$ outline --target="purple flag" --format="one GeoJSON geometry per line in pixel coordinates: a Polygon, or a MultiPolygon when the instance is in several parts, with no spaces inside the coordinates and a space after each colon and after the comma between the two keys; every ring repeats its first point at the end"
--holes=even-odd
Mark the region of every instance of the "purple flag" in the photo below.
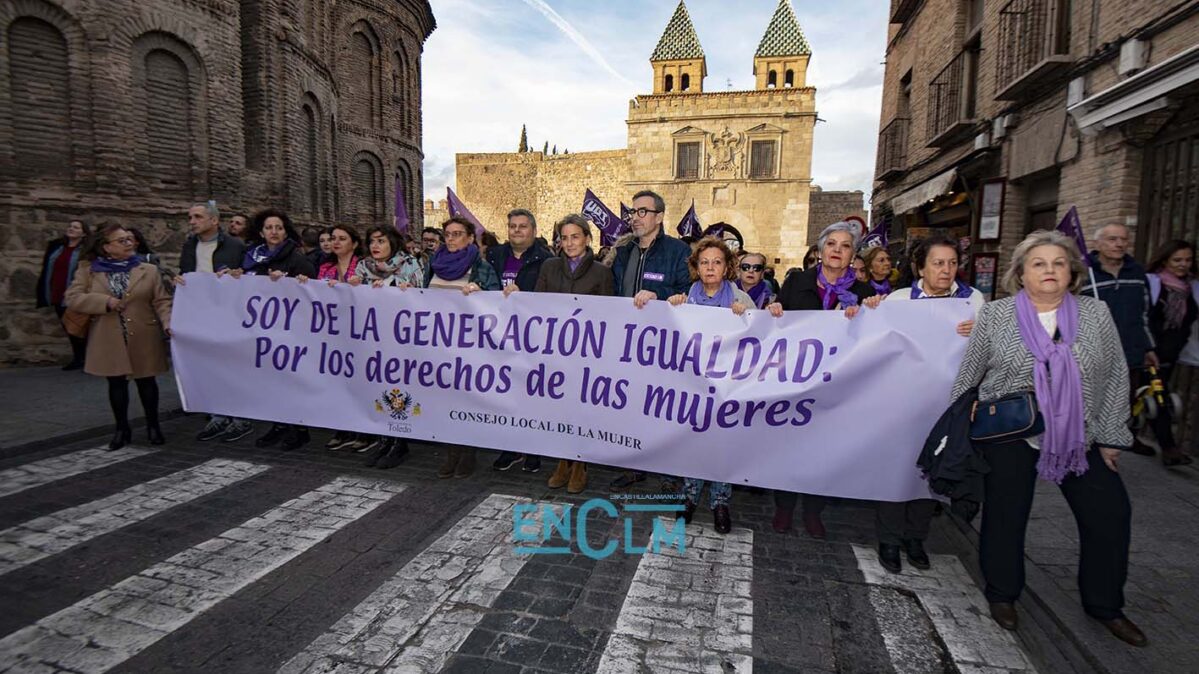
{"type": "Polygon", "coordinates": [[[1090,267],[1091,263],[1088,252],[1087,247],[1080,220],[1075,206],[1072,206],[1055,229],[1073,238],[1080,251],[1084,262],[1090,267]]]}
{"type": "Polygon", "coordinates": [[[620,206],[621,211],[620,216],[621,220],[627,223],[631,224],[631,219],[632,215],[630,209],[621,201],[620,206]]]}
{"type": "Polygon", "coordinates": [[[703,233],[703,237],[713,236],[719,239],[723,239],[724,230],[724,226],[726,223],[721,222],[708,227],[703,233]]]}
{"type": "Polygon", "coordinates": [[[581,213],[591,221],[600,231],[600,241],[602,246],[610,246],[621,235],[630,230],[628,224],[613,213],[590,189],[586,189],[581,213]]]}
{"type": "Polygon", "coordinates": [[[874,247],[881,247],[886,248],[888,244],[888,230],[889,220],[884,217],[875,227],[871,229],[863,239],[858,250],[864,251],[874,247]]]}
{"type": "Polygon", "coordinates": [[[448,212],[451,217],[461,217],[469,221],[474,225],[476,238],[477,238],[487,231],[481,223],[467,208],[451,188],[447,187],[447,204],[448,212]]]}
{"type": "Polygon", "coordinates": [[[694,237],[698,238],[702,232],[702,227],[695,213],[694,201],[693,199],[691,206],[678,224],[676,230],[680,237],[694,237]]]}
{"type": "Polygon", "coordinates": [[[407,233],[410,223],[400,178],[397,176],[395,183],[395,211],[394,226],[397,232],[403,235],[407,233]]]}

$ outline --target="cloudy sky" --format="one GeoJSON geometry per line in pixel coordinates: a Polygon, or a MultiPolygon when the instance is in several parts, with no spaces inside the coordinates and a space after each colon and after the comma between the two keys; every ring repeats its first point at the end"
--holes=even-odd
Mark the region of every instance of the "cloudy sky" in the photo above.
{"type": "MultiPolygon", "coordinates": [[[[430,0],[439,26],[426,43],[423,61],[423,89],[425,193],[430,198],[444,198],[446,185],[454,186],[454,153],[516,151],[522,123],[527,125],[531,147],[539,150],[545,141],[571,152],[625,148],[628,99],[651,90],[652,72],[648,60],[678,0],[430,0]]],[[[817,87],[818,124],[815,137],[813,178],[826,189],[861,189],[869,196],[878,128],[888,3],[881,0],[791,0],[813,51],[807,84],[817,87]]],[[[753,89],[752,57],[778,0],[687,0],[687,6],[707,58],[706,90],[753,89]]]]}

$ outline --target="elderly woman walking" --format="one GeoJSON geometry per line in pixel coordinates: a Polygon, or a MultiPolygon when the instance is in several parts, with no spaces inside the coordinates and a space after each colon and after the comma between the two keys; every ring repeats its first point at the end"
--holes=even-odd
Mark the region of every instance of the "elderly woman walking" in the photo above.
{"type": "Polygon", "coordinates": [[[1002,283],[1011,296],[982,306],[952,391],[953,399],[978,386],[979,411],[1033,391],[1043,424],[1043,434],[1027,431],[1001,441],[980,444],[991,471],[986,475],[980,553],[991,615],[1001,627],[1014,631],[1018,620],[1014,605],[1024,586],[1024,539],[1037,477],[1058,484],[1077,521],[1080,539],[1079,587],[1084,610],[1118,638],[1134,646],[1146,646],[1146,635],[1123,614],[1130,539],[1131,504],[1117,468],[1121,450],[1133,444],[1128,424],[1128,375],[1118,334],[1106,304],[1088,296],[1075,297],[1086,271],[1073,239],[1054,231],[1035,231],[1016,247],[1002,283]]]}
{"type": "Polygon", "coordinates": [[[91,262],[80,265],[65,298],[68,308],[91,316],[84,369],[89,374],[107,378],[109,400],[117,427],[107,449],[115,450],[127,445],[133,437],[128,418],[129,397],[128,378],[135,381],[145,414],[149,443],[159,445],[165,442],[158,420],[158,389],[155,376],[168,371],[165,338],[168,334],[172,299],[162,283],[157,267],[145,263],[136,253],[137,241],[129,229],[113,224],[99,232],[93,241],[87,256],[91,262]]]}

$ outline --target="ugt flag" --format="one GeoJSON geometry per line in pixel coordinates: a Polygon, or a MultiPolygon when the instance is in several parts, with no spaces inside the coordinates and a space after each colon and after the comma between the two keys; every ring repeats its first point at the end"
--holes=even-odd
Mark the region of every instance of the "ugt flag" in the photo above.
{"type": "Polygon", "coordinates": [[[1073,238],[1085,263],[1090,267],[1091,264],[1080,220],[1075,206],[1072,206],[1055,229],[1073,238]]]}
{"type": "Polygon", "coordinates": [[[590,189],[586,189],[581,212],[586,217],[600,230],[600,241],[602,246],[609,246],[621,235],[629,229],[628,223],[617,217],[590,189]]]}
{"type": "Polygon", "coordinates": [[[880,246],[884,248],[888,245],[888,236],[887,232],[890,219],[884,218],[875,227],[871,229],[863,239],[859,249],[865,251],[871,248],[880,246]]]}
{"type": "Polygon", "coordinates": [[[703,232],[702,227],[695,213],[694,201],[693,199],[691,206],[678,224],[676,229],[680,237],[690,237],[699,238],[703,232]]]}
{"type": "Polygon", "coordinates": [[[407,233],[410,224],[407,209],[400,178],[397,177],[395,183],[395,211],[394,226],[397,232],[402,235],[407,233]]]}
{"type": "Polygon", "coordinates": [[[622,202],[620,204],[620,219],[626,223],[631,223],[631,212],[629,208],[622,202]]]}
{"type": "Polygon", "coordinates": [[[463,217],[474,225],[476,238],[480,236],[488,230],[481,223],[469,210],[454,192],[452,189],[447,186],[447,206],[450,217],[463,217]]]}

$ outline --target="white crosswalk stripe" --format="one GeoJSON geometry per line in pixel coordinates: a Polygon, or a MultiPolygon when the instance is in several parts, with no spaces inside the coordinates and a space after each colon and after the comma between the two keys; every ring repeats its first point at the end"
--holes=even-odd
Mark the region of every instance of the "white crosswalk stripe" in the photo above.
{"type": "Polygon", "coordinates": [[[0,471],[0,497],[4,497],[79,474],[108,466],[151,453],[155,450],[132,447],[127,447],[114,451],[98,448],[69,453],[30,463],[0,471]]]}
{"type": "Polygon", "coordinates": [[[736,527],[727,535],[716,534],[709,526],[692,523],[687,529],[684,553],[662,546],[660,554],[645,552],[639,564],[597,670],[598,674],[637,673],[645,670],[656,672],[752,672],[753,603],[751,589],[753,578],[753,531],[736,527]]]}
{"type": "Polygon", "coordinates": [[[194,467],[134,486],[104,498],[37,518],[0,532],[0,576],[7,573],[128,525],[150,518],[178,505],[186,503],[268,470],[269,466],[237,461],[214,459],[194,467]]]}
{"type": "MultiPolygon", "coordinates": [[[[990,618],[986,599],[958,558],[952,555],[930,555],[931,569],[922,571],[905,565],[901,574],[890,574],[881,565],[873,548],[855,545],[853,549],[867,584],[905,589],[915,594],[943,641],[959,670],[963,672],[1009,672],[1013,673],[1036,672],[1035,668],[1014,636],[1001,628],[990,618]]],[[[905,661],[902,640],[894,631],[897,626],[880,614],[878,623],[893,664],[905,661]]]]}
{"type": "MultiPolygon", "coordinates": [[[[284,673],[347,671],[437,672],[483,617],[489,607],[523,567],[529,556],[515,554],[513,541],[514,505],[531,502],[527,499],[492,494],[345,616],[278,671],[284,673]]],[[[540,529],[539,510],[527,519],[540,529]]]]}
{"type": "Polygon", "coordinates": [[[340,477],[317,489],[297,497],[214,538],[201,543],[0,640],[0,671],[44,671],[47,667],[86,672],[103,672],[115,667],[186,624],[210,608],[268,574],[403,491],[406,486],[393,482],[340,477]]]}

